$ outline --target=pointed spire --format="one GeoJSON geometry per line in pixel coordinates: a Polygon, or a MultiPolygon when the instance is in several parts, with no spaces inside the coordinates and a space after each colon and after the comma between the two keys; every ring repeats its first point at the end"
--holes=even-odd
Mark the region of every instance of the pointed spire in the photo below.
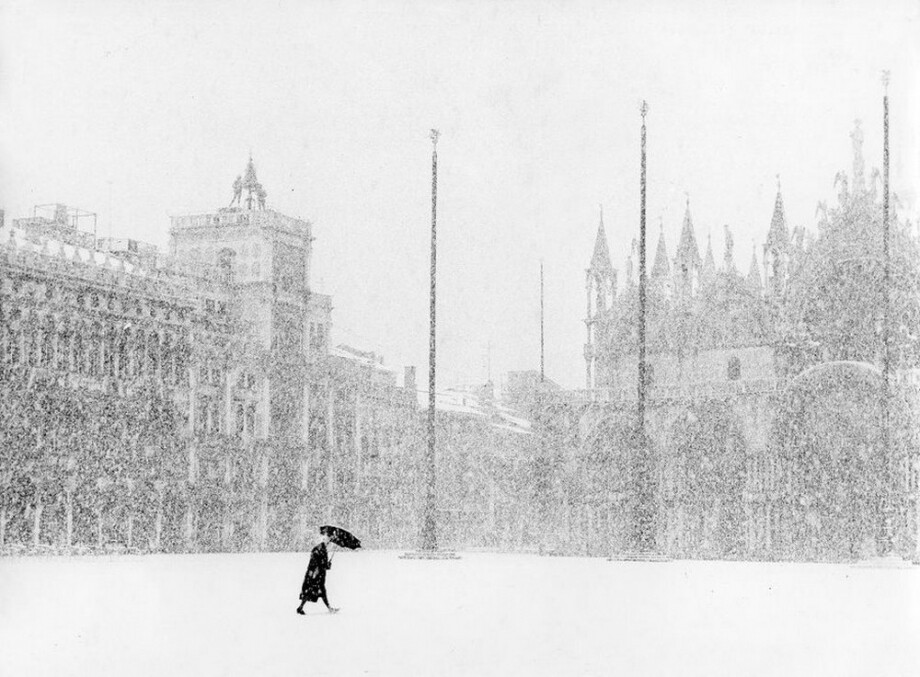
{"type": "Polygon", "coordinates": [[[689,270],[700,267],[701,262],[697,244],[695,238],[691,215],[689,205],[689,196],[688,194],[684,219],[679,243],[675,258],[676,262],[679,267],[685,267],[689,270]]]}
{"type": "Polygon", "coordinates": [[[779,176],[777,173],[777,191],[774,208],[766,244],[769,250],[775,250],[779,252],[787,252],[789,245],[789,235],[785,220],[783,203],[779,176]]]}
{"type": "Polygon", "coordinates": [[[613,268],[610,261],[609,251],[603,221],[603,210],[601,205],[600,212],[600,217],[593,254],[590,265],[591,270],[612,275],[613,273],[613,268]]]}
{"type": "Polygon", "coordinates": [[[725,241],[725,247],[723,265],[725,272],[731,272],[735,270],[735,264],[733,258],[733,237],[728,225],[724,225],[725,241]]]}
{"type": "Polygon", "coordinates": [[[626,281],[628,287],[638,283],[638,274],[635,262],[638,257],[638,242],[634,237],[631,243],[631,249],[626,261],[626,281]]]}
{"type": "Polygon", "coordinates": [[[654,279],[667,277],[670,272],[670,268],[663,228],[663,223],[660,218],[660,233],[654,261],[650,277],[654,279]]]}
{"type": "Polygon", "coordinates": [[[704,282],[708,282],[714,279],[716,270],[712,248],[711,234],[707,233],[707,246],[702,271],[702,278],[704,282]]]}
{"type": "Polygon", "coordinates": [[[752,243],[752,257],[750,266],[747,277],[748,284],[752,291],[753,291],[759,295],[762,291],[762,282],[757,257],[757,250],[756,243],[752,243]]]}

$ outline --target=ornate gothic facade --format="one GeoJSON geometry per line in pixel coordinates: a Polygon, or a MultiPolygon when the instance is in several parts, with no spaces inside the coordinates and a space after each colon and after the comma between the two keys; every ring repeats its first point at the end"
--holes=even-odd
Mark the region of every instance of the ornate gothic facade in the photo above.
{"type": "MultiPolygon", "coordinates": [[[[688,202],[675,255],[670,257],[662,228],[647,285],[647,427],[653,449],[659,548],[674,557],[773,557],[807,559],[859,557],[889,546],[905,554],[914,552],[917,531],[918,399],[912,376],[920,363],[920,249],[911,225],[892,215],[890,229],[890,277],[884,277],[882,205],[874,178],[866,184],[860,130],[853,133],[854,156],[852,178],[838,173],[838,207],[829,210],[821,203],[817,232],[789,228],[779,187],[762,250],[753,252],[745,275],[738,270],[729,229],[721,265],[717,267],[710,242],[700,255],[688,202]],[[890,389],[886,391],[883,365],[885,288],[889,302],[890,389]]],[[[637,393],[638,287],[631,260],[624,285],[618,287],[601,221],[587,278],[586,405],[581,422],[580,475],[593,477],[574,500],[574,529],[594,533],[602,549],[628,550],[635,466],[629,435],[634,424],[637,393]]]]}

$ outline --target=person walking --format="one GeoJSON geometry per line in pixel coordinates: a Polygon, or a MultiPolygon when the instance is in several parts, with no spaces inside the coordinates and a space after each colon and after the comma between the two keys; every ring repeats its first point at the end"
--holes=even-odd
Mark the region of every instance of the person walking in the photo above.
{"type": "Polygon", "coordinates": [[[327,545],[330,541],[330,535],[321,532],[322,536],[321,541],[312,549],[309,564],[302,585],[300,596],[300,604],[296,610],[298,614],[304,615],[303,607],[306,602],[315,602],[322,599],[330,613],[336,613],[339,609],[331,606],[329,602],[325,584],[326,571],[331,569],[331,560],[328,555],[327,545]]]}

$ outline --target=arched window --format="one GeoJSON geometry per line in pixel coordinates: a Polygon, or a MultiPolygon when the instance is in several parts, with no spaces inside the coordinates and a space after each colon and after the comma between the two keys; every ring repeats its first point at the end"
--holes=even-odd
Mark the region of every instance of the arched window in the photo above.
{"type": "Polygon", "coordinates": [[[232,283],[233,279],[233,275],[236,253],[233,249],[225,248],[218,253],[218,265],[220,269],[221,279],[223,283],[228,284],[232,283]]]}
{"type": "Polygon", "coordinates": [[[129,329],[125,329],[118,338],[118,377],[122,379],[130,377],[131,373],[130,362],[130,352],[129,347],[131,343],[131,333],[129,329]]]}
{"type": "Polygon", "coordinates": [[[141,331],[136,334],[135,341],[133,348],[133,352],[135,357],[133,374],[136,376],[143,376],[147,368],[147,343],[145,334],[141,331]]]}
{"type": "Polygon", "coordinates": [[[0,344],[2,344],[3,361],[6,363],[17,363],[19,359],[19,334],[13,327],[9,317],[4,316],[2,324],[2,339],[0,339],[0,344]]]}
{"type": "Polygon", "coordinates": [[[254,435],[256,432],[256,406],[253,404],[249,404],[246,409],[246,419],[245,430],[248,435],[254,435]]]}
{"type": "Polygon", "coordinates": [[[67,372],[71,370],[71,353],[72,331],[69,325],[65,324],[59,332],[57,355],[57,370],[67,372]]]}
{"type": "Polygon", "coordinates": [[[54,328],[51,320],[47,320],[43,323],[42,332],[41,363],[44,368],[53,368],[54,364],[54,328]]]}
{"type": "Polygon", "coordinates": [[[86,358],[84,336],[83,332],[79,330],[74,333],[74,350],[74,371],[79,374],[85,373],[86,369],[86,358]]]}
{"type": "Polygon", "coordinates": [[[96,326],[93,328],[88,349],[88,355],[89,359],[88,372],[91,376],[98,376],[102,375],[104,352],[104,336],[100,327],[96,326]]]}
{"type": "Polygon", "coordinates": [[[741,362],[739,356],[731,356],[728,361],[727,375],[729,381],[736,381],[741,379],[741,362]]]}
{"type": "Polygon", "coordinates": [[[103,376],[115,377],[115,355],[117,347],[117,337],[112,329],[108,328],[104,334],[103,365],[103,376]]]}
{"type": "Polygon", "coordinates": [[[237,438],[243,437],[245,426],[245,415],[243,403],[237,403],[235,415],[235,433],[237,438]]]}
{"type": "Polygon", "coordinates": [[[165,383],[172,383],[174,379],[174,368],[175,362],[173,346],[170,333],[164,333],[161,351],[161,365],[160,380],[165,383]]]}
{"type": "Polygon", "coordinates": [[[159,374],[161,353],[159,337],[156,332],[152,332],[149,337],[148,346],[149,352],[148,361],[150,373],[156,378],[159,374]]]}
{"type": "Polygon", "coordinates": [[[174,348],[175,358],[175,385],[187,385],[189,379],[188,356],[189,352],[186,344],[180,340],[174,348]]]}

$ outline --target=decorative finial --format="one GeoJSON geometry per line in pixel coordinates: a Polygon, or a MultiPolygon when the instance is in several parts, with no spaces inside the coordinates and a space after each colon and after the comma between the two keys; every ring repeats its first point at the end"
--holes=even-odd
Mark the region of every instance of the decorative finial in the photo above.
{"type": "Polygon", "coordinates": [[[887,94],[888,86],[890,82],[890,70],[882,70],[882,81],[885,91],[886,96],[887,94]]]}
{"type": "Polygon", "coordinates": [[[430,129],[430,138],[432,142],[435,149],[440,135],[440,132],[436,129],[430,129]]]}
{"type": "Polygon", "coordinates": [[[663,220],[662,216],[659,215],[659,221],[660,231],[663,235],[663,220]]]}
{"type": "Polygon", "coordinates": [[[640,106],[640,112],[644,120],[648,112],[648,106],[647,101],[643,100],[640,106]]]}
{"type": "Polygon", "coordinates": [[[686,205],[686,209],[689,211],[690,200],[689,197],[689,192],[686,192],[685,190],[686,205]]]}
{"type": "Polygon", "coordinates": [[[777,188],[777,193],[781,192],[781,187],[780,174],[778,173],[776,174],[777,188]]]}

